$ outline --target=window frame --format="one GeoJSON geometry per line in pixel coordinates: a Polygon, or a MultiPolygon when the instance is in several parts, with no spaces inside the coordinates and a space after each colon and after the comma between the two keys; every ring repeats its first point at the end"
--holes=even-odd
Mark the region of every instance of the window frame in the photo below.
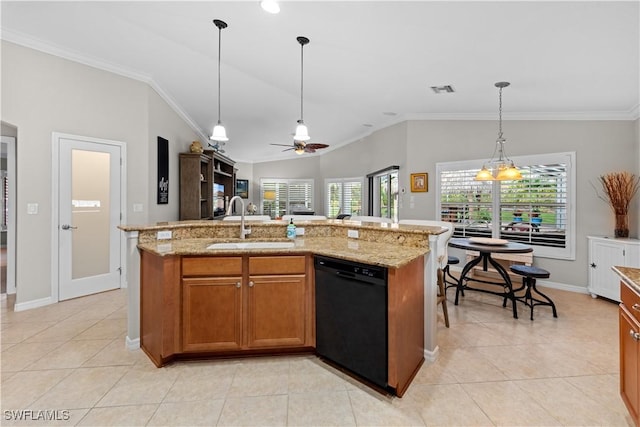
{"type": "Polygon", "coordinates": [[[364,192],[365,190],[364,177],[351,177],[349,178],[325,178],[324,183],[325,196],[324,199],[324,206],[323,206],[325,214],[328,218],[332,217],[330,214],[331,210],[329,197],[331,192],[330,193],[329,185],[334,184],[341,184],[340,204],[341,208],[339,213],[353,215],[363,215],[364,203],[364,192]],[[345,205],[344,194],[345,196],[344,187],[344,183],[356,183],[360,184],[360,213],[346,212],[343,210],[345,205]]]}
{"type": "MultiPolygon", "coordinates": [[[[577,185],[576,176],[576,152],[560,152],[558,153],[549,153],[510,157],[518,167],[525,167],[529,165],[548,165],[560,163],[566,165],[566,204],[565,247],[555,247],[541,246],[534,243],[526,243],[534,247],[534,255],[545,258],[576,260],[576,203],[577,185]]],[[[459,170],[479,170],[483,160],[468,160],[464,161],[444,162],[436,163],[436,213],[443,220],[447,220],[442,213],[442,173],[446,171],[459,170]]],[[[501,230],[501,221],[493,221],[494,216],[501,214],[501,197],[494,197],[495,193],[501,194],[501,181],[489,182],[491,198],[491,236],[499,239],[501,230]]],[[[481,185],[480,180],[477,185],[481,185]]]]}
{"type": "Polygon", "coordinates": [[[265,215],[264,211],[265,201],[264,195],[265,193],[264,187],[265,183],[274,184],[282,184],[286,186],[286,199],[284,203],[285,208],[283,213],[278,206],[282,201],[279,200],[280,191],[276,191],[276,204],[277,212],[274,218],[278,218],[291,213],[292,209],[291,208],[291,186],[297,184],[303,184],[308,186],[309,198],[305,200],[305,205],[309,207],[313,210],[315,194],[315,180],[312,178],[260,178],[260,211],[261,215],[265,215]]]}

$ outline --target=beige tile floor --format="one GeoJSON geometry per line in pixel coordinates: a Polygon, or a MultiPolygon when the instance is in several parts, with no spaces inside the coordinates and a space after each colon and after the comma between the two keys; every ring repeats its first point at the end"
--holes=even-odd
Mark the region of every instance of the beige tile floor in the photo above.
{"type": "Polygon", "coordinates": [[[585,295],[549,290],[561,316],[554,320],[548,307],[536,307],[535,320],[530,322],[525,307],[519,305],[520,320],[512,319],[510,308],[502,308],[498,297],[469,291],[459,306],[452,305],[454,290],[449,290],[450,330],[439,319],[438,334],[441,351],[436,363],[425,363],[403,398],[384,397],[331,368],[311,355],[194,362],[177,362],[158,370],[141,351],[127,351],[124,346],[126,331],[126,291],[118,290],[17,313],[3,300],[1,316],[1,401],[3,425],[158,426],[188,425],[391,426],[483,425],[544,426],[568,425],[633,426],[618,393],[619,366],[617,304],[585,295]],[[20,422],[11,420],[11,410],[67,410],[56,415],[69,414],[69,420],[20,422]]]}

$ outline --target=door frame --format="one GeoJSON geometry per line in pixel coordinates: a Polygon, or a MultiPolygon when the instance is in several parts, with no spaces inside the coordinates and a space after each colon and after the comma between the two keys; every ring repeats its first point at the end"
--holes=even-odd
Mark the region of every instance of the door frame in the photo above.
{"type": "Polygon", "coordinates": [[[16,232],[17,224],[16,217],[17,185],[16,181],[17,175],[16,138],[12,136],[3,136],[1,138],[3,144],[7,144],[7,168],[9,184],[9,197],[7,233],[7,258],[6,295],[16,294],[16,232]]]}
{"type": "MultiPolygon", "coordinates": [[[[60,139],[72,139],[97,144],[119,146],[121,154],[120,184],[120,224],[126,224],[126,143],[119,141],[56,132],[52,132],[52,169],[51,184],[52,184],[51,195],[51,302],[55,303],[59,301],[59,228],[59,205],[60,179],[59,175],[60,167],[60,139]]],[[[120,267],[121,265],[120,284],[121,288],[126,287],[126,240],[123,232],[120,235],[120,267]]]]}

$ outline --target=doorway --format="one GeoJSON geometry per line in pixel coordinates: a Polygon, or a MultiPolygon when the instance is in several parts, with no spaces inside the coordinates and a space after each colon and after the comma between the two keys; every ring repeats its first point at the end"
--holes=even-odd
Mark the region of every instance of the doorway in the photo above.
{"type": "Polygon", "coordinates": [[[16,138],[7,136],[1,136],[0,147],[0,178],[1,192],[2,196],[0,202],[0,286],[1,294],[6,295],[16,294],[15,262],[16,250],[16,211],[15,207],[16,195],[16,138]]]}
{"type": "Polygon", "coordinates": [[[61,300],[88,295],[121,287],[121,272],[122,236],[117,227],[121,224],[123,200],[123,173],[124,144],[120,142],[53,133],[54,159],[54,197],[52,248],[52,265],[57,267],[57,274],[53,275],[56,288],[51,290],[61,300]]]}

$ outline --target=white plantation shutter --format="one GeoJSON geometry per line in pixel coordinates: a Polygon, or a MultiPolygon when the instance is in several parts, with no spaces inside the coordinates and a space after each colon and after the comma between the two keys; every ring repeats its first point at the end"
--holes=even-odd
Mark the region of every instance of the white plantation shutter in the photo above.
{"type": "Polygon", "coordinates": [[[454,236],[461,237],[481,236],[501,238],[533,245],[535,256],[569,259],[575,259],[575,172],[575,153],[556,153],[540,155],[515,157],[513,159],[524,178],[518,181],[474,181],[482,161],[449,162],[437,164],[437,204],[441,219],[455,223],[454,236]]]}
{"type": "Polygon", "coordinates": [[[334,179],[329,179],[325,180],[326,197],[325,204],[325,213],[327,217],[334,218],[340,214],[345,214],[354,215],[362,213],[362,202],[363,178],[338,178],[334,179]]]}
{"type": "Polygon", "coordinates": [[[313,210],[313,192],[314,182],[312,179],[306,180],[271,179],[266,178],[260,180],[260,187],[262,214],[267,215],[274,219],[290,213],[296,210],[313,210]]]}

